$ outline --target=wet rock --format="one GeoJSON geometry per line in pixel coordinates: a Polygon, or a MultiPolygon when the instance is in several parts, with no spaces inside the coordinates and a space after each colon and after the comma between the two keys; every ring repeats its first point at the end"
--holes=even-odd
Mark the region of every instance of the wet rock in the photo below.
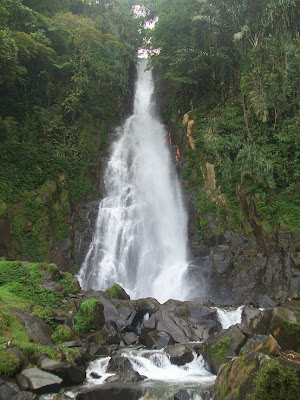
{"type": "Polygon", "coordinates": [[[15,307],[11,307],[10,310],[13,313],[21,320],[23,324],[25,329],[29,336],[31,341],[39,344],[48,346],[54,344],[51,337],[53,332],[50,326],[43,321],[39,318],[34,316],[28,312],[22,310],[15,307]]]}
{"type": "Polygon", "coordinates": [[[172,336],[166,332],[160,331],[151,331],[146,337],[146,347],[149,349],[161,349],[166,347],[169,345],[175,344],[175,342],[172,336]]]}
{"type": "Polygon", "coordinates": [[[180,389],[174,396],[174,400],[192,400],[194,398],[193,393],[191,390],[187,389],[180,389]]]}
{"type": "Polygon", "coordinates": [[[242,333],[238,326],[232,326],[226,330],[220,331],[222,332],[212,334],[204,343],[200,351],[211,370],[215,374],[217,374],[220,366],[239,354],[240,350],[245,344],[247,340],[246,336],[242,333]]]}
{"type": "Polygon", "coordinates": [[[91,372],[90,375],[93,379],[101,379],[101,375],[100,375],[95,372],[91,372]]]}
{"type": "Polygon", "coordinates": [[[240,353],[243,354],[253,351],[255,351],[263,353],[270,356],[277,356],[279,353],[281,349],[277,342],[272,335],[254,335],[253,337],[249,339],[245,345],[241,348],[240,353]]]}
{"type": "Polygon", "coordinates": [[[175,344],[177,345],[171,345],[166,347],[164,352],[170,356],[170,361],[172,364],[180,366],[181,365],[185,365],[186,363],[190,363],[194,358],[192,350],[188,346],[179,344],[175,344]]]}
{"type": "Polygon", "coordinates": [[[144,379],[138,372],[134,370],[129,360],[125,358],[120,356],[116,356],[109,361],[108,368],[108,372],[115,373],[118,375],[120,381],[127,382],[135,382],[140,381],[144,379]]]}
{"type": "Polygon", "coordinates": [[[63,375],[63,383],[68,386],[76,385],[80,385],[81,384],[85,381],[86,377],[85,367],[74,365],[70,365],[65,371],[63,375]]]}
{"type": "Polygon", "coordinates": [[[60,388],[62,383],[62,379],[57,376],[41,370],[37,368],[30,368],[22,371],[17,377],[17,381],[19,385],[22,390],[28,390],[35,391],[41,393],[57,392],[60,388]]]}

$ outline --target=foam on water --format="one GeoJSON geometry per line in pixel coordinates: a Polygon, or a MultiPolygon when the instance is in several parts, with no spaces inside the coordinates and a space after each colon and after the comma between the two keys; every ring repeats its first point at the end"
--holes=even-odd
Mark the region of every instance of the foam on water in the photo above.
{"type": "Polygon", "coordinates": [[[241,322],[242,318],[242,312],[244,307],[243,305],[235,309],[228,309],[216,307],[218,318],[221,324],[222,328],[223,329],[227,329],[231,326],[241,322]]]}

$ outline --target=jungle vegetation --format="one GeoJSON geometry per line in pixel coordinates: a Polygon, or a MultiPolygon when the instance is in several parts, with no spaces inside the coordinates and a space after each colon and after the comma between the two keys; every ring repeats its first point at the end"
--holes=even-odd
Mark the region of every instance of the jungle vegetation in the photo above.
{"type": "MultiPolygon", "coordinates": [[[[283,231],[300,233],[300,130],[299,97],[300,78],[299,69],[299,0],[293,0],[156,0],[155,5],[158,21],[152,34],[150,49],[159,49],[159,53],[153,53],[151,63],[161,65],[167,89],[170,94],[168,106],[164,111],[164,121],[182,125],[183,114],[190,111],[190,118],[196,120],[192,130],[195,141],[195,150],[186,150],[184,156],[186,165],[183,175],[189,187],[197,193],[205,170],[205,161],[215,165],[217,186],[226,200],[216,205],[222,227],[229,226],[239,230],[245,221],[248,231],[252,231],[264,247],[262,237],[274,236],[278,238],[283,231]]],[[[201,219],[201,207],[210,208],[201,194],[199,217],[201,219]]]]}

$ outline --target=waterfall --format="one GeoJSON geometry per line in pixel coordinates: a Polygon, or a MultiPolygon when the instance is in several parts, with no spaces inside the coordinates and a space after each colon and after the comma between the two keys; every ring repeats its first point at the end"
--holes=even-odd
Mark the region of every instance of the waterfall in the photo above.
{"type": "Polygon", "coordinates": [[[78,275],[79,280],[83,289],[104,290],[117,282],[130,294],[131,298],[153,297],[162,302],[170,298],[184,300],[188,297],[184,282],[184,275],[187,268],[187,257],[186,253],[187,241],[187,219],[183,204],[180,187],[171,161],[166,130],[153,111],[152,100],[154,85],[151,71],[145,71],[147,60],[138,60],[138,74],[134,104],[134,112],[117,132],[117,139],[113,145],[104,178],[106,195],[100,203],[94,236],[85,260],[78,275]]]}

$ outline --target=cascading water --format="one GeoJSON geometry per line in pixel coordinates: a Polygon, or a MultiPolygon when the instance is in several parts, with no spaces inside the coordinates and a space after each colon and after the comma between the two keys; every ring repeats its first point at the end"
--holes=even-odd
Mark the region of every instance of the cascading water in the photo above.
{"type": "Polygon", "coordinates": [[[95,233],[87,255],[78,277],[83,289],[103,290],[117,282],[126,289],[132,298],[153,297],[162,302],[171,298],[185,301],[187,291],[184,275],[187,268],[186,247],[187,235],[186,230],[187,220],[180,189],[170,158],[165,129],[153,112],[151,102],[154,86],[151,71],[145,71],[147,60],[140,60],[138,66],[138,74],[133,115],[128,119],[118,133],[118,138],[114,144],[104,179],[106,196],[100,203],[95,233]]]}

